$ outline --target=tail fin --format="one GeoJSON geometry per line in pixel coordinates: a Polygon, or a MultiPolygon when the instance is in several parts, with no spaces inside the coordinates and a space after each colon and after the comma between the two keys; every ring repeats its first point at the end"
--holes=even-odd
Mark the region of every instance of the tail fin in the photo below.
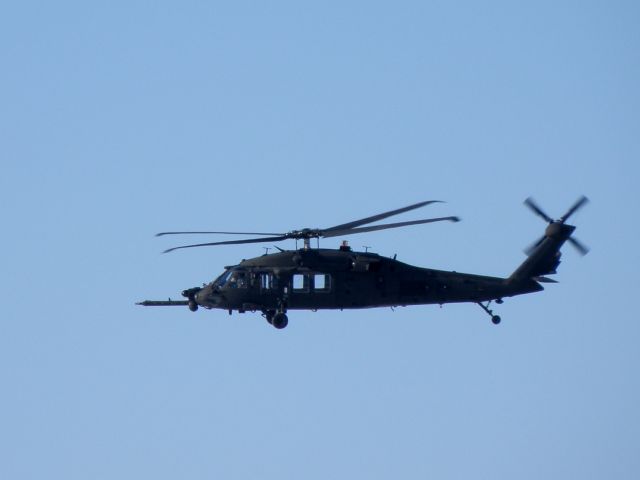
{"type": "Polygon", "coordinates": [[[583,195],[559,220],[553,220],[529,197],[524,203],[535,213],[549,223],[543,236],[527,250],[528,258],[513,272],[508,281],[519,281],[527,279],[533,279],[540,282],[556,282],[545,277],[545,275],[555,274],[560,263],[561,254],[560,250],[564,243],[568,241],[583,255],[588,252],[588,248],[571,236],[576,227],[565,223],[568,218],[589,201],[583,195]]]}
{"type": "Polygon", "coordinates": [[[530,251],[527,258],[513,273],[508,280],[516,280],[535,279],[543,282],[551,280],[543,278],[546,275],[555,274],[561,262],[561,248],[575,227],[566,225],[568,233],[562,232],[562,234],[554,237],[545,235],[541,241],[530,251]]]}

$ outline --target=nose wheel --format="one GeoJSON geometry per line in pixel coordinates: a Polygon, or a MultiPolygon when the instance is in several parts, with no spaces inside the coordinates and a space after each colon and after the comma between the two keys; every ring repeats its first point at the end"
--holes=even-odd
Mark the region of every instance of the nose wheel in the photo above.
{"type": "MultiPolygon", "coordinates": [[[[491,320],[494,325],[498,325],[501,321],[501,317],[498,315],[494,315],[493,310],[489,308],[491,301],[488,301],[486,305],[481,302],[477,302],[477,303],[491,318],[491,320]]],[[[502,303],[502,299],[498,299],[495,303],[502,303]]]]}

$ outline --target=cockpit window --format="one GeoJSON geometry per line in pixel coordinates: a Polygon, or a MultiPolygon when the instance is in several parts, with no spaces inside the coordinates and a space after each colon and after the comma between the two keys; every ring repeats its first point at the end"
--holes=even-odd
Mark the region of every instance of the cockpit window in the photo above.
{"type": "Polygon", "coordinates": [[[247,288],[248,284],[247,274],[245,272],[237,271],[233,271],[227,281],[228,287],[233,288],[247,288]]]}
{"type": "Polygon", "coordinates": [[[232,272],[231,269],[227,270],[218,277],[213,283],[216,286],[223,287],[227,282],[232,272]]]}
{"type": "Polygon", "coordinates": [[[222,288],[248,288],[248,282],[249,280],[248,273],[244,271],[240,271],[232,269],[228,269],[213,282],[213,285],[222,288]]]}

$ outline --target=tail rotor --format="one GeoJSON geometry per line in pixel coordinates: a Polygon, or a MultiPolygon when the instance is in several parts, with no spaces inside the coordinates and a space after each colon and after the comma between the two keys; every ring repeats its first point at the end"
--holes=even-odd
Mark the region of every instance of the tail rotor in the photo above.
{"type": "Polygon", "coordinates": [[[534,200],[530,197],[523,202],[535,214],[544,220],[549,224],[545,232],[545,235],[538,240],[526,249],[525,252],[530,255],[541,245],[546,238],[551,237],[556,237],[565,234],[569,235],[566,239],[581,255],[585,255],[589,252],[589,248],[571,235],[575,227],[569,225],[565,225],[566,221],[574,214],[589,202],[588,198],[583,195],[571,206],[565,214],[558,219],[554,220],[542,210],[534,200]]]}

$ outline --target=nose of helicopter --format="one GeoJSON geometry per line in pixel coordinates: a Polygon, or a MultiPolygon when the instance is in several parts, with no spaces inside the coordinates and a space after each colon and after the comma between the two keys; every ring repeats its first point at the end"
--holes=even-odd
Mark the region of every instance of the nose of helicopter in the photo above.
{"type": "Polygon", "coordinates": [[[195,301],[200,305],[207,307],[216,307],[219,302],[219,295],[215,293],[214,288],[210,285],[204,287],[197,292],[195,296],[195,301]]]}

